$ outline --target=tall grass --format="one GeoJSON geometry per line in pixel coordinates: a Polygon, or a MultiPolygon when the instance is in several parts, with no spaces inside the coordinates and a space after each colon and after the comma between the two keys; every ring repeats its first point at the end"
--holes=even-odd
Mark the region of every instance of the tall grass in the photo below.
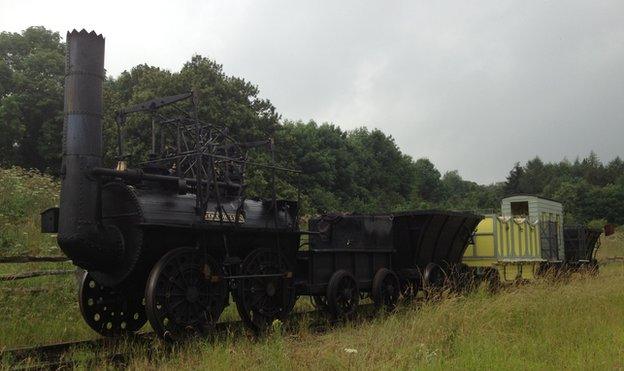
{"type": "Polygon", "coordinates": [[[515,369],[585,369],[622,368],[624,360],[624,267],[614,265],[602,270],[601,276],[575,275],[565,283],[542,281],[527,286],[512,288],[493,296],[484,290],[462,297],[453,297],[437,303],[427,303],[419,307],[413,305],[400,308],[397,313],[381,316],[364,323],[339,327],[320,335],[312,333],[304,328],[295,334],[273,335],[257,340],[245,337],[231,337],[226,340],[213,341],[199,340],[183,346],[172,353],[156,352],[149,357],[140,353],[133,358],[131,367],[137,369],[228,369],[243,370],[251,368],[263,370],[328,369],[515,369]]]}
{"type": "MultiPolygon", "coordinates": [[[[75,340],[92,338],[96,336],[84,322],[79,311],[77,293],[77,281],[73,275],[40,277],[12,282],[8,281],[0,282],[0,312],[2,316],[0,323],[0,349],[56,342],[66,340],[75,340]]],[[[44,269],[71,269],[71,263],[42,263],[37,264],[0,264],[0,273],[10,273],[18,271],[44,269]]]]}
{"type": "Polygon", "coordinates": [[[0,255],[27,254],[44,254],[59,253],[54,236],[40,233],[40,219],[39,214],[44,210],[58,204],[59,194],[59,183],[51,177],[32,170],[27,170],[17,167],[5,169],[0,169],[0,255]]]}
{"type": "MultiPolygon", "coordinates": [[[[449,297],[441,301],[403,305],[394,313],[380,315],[371,320],[336,326],[319,335],[304,325],[294,332],[276,331],[260,339],[242,334],[230,334],[215,340],[199,339],[168,349],[156,339],[152,344],[130,346],[130,368],[137,369],[267,369],[416,369],[553,369],[622,368],[624,361],[624,265],[611,264],[602,268],[598,276],[575,274],[565,281],[540,280],[528,285],[508,288],[495,296],[483,289],[467,295],[449,297]]],[[[3,296],[0,306],[3,316],[0,326],[0,348],[54,341],[90,338],[96,336],[82,323],[75,298],[75,281],[69,277],[52,277],[30,285],[47,287],[50,291],[38,293],[24,293],[3,296]]],[[[100,364],[104,368],[112,365],[100,364]]]]}

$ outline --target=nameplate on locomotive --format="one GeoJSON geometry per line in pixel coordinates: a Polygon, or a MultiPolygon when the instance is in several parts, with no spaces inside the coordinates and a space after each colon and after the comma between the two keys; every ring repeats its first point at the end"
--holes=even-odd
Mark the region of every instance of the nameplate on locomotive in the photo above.
{"type": "Polygon", "coordinates": [[[242,214],[234,215],[230,215],[224,212],[220,213],[217,211],[207,211],[204,217],[204,221],[215,222],[235,223],[236,222],[241,223],[245,223],[245,218],[242,214]]]}

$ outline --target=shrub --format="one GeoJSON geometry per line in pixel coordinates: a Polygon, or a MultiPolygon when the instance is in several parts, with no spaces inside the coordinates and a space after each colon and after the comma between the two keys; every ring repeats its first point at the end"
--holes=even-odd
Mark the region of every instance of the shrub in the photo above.
{"type": "Polygon", "coordinates": [[[42,234],[40,230],[40,214],[44,209],[58,205],[60,185],[58,181],[35,170],[28,170],[18,167],[13,167],[5,169],[0,169],[0,255],[49,253],[58,251],[54,236],[42,234]]]}

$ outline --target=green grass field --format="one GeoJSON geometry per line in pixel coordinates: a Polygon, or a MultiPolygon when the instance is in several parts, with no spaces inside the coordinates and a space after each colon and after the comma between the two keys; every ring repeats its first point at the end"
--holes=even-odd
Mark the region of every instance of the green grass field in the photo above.
{"type": "MultiPolygon", "coordinates": [[[[564,281],[541,280],[524,286],[506,288],[500,293],[492,295],[483,290],[464,296],[449,297],[439,302],[402,306],[395,312],[357,323],[337,326],[322,334],[314,333],[304,325],[294,332],[274,333],[259,340],[241,333],[214,340],[197,339],[169,351],[156,339],[150,345],[132,345],[131,368],[195,369],[199,368],[244,369],[253,366],[262,369],[352,369],[371,368],[380,369],[447,368],[492,369],[624,368],[624,264],[613,263],[602,268],[599,276],[575,274],[564,281]]],[[[34,279],[2,284],[0,310],[4,315],[0,325],[0,348],[60,341],[92,338],[96,335],[83,324],[76,300],[76,283],[73,276],[34,279]],[[43,288],[38,292],[26,291],[34,288],[43,288]]],[[[607,239],[603,245],[605,252],[623,255],[622,235],[607,239]]],[[[227,317],[235,319],[234,309],[229,307],[227,317]]],[[[4,360],[4,366],[9,366],[11,360],[4,360]]]]}
{"type": "MultiPolygon", "coordinates": [[[[226,334],[216,339],[196,339],[169,349],[156,339],[144,344],[123,345],[121,351],[131,353],[128,367],[135,369],[301,369],[490,369],[603,369],[624,368],[624,262],[603,266],[598,276],[575,274],[564,280],[555,281],[544,279],[520,287],[508,287],[494,296],[483,289],[463,296],[449,296],[440,301],[400,306],[395,312],[348,324],[335,326],[322,333],[309,330],[305,318],[296,331],[275,331],[260,339],[239,333],[226,334]]],[[[22,346],[95,338],[96,334],[84,324],[78,309],[76,279],[73,275],[35,278],[10,282],[0,282],[0,350],[22,346]]],[[[31,254],[58,254],[53,238],[38,233],[38,212],[56,203],[57,186],[49,178],[10,168],[0,173],[0,252],[4,255],[27,252],[31,254]]],[[[71,269],[70,263],[30,263],[26,264],[0,264],[0,275],[42,269],[71,269]]],[[[624,256],[624,233],[603,238],[598,257],[602,260],[614,256],[624,256]]],[[[81,368],[113,368],[111,364],[89,363],[90,351],[78,350],[68,355],[81,368]]],[[[224,313],[223,320],[238,319],[232,304],[224,313]]],[[[306,299],[300,299],[297,310],[311,309],[306,299]]],[[[11,359],[2,359],[0,365],[3,369],[14,366],[11,359]]]]}

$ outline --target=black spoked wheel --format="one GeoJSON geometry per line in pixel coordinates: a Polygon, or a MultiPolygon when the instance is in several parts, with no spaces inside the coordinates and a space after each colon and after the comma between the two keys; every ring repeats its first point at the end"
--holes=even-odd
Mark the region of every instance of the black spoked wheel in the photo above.
{"type": "Polygon", "coordinates": [[[260,248],[251,252],[242,262],[240,274],[246,277],[239,280],[235,298],[237,309],[242,320],[249,328],[257,334],[262,333],[275,319],[284,320],[293,309],[296,299],[295,289],[292,280],[292,272],[288,263],[283,254],[268,248],[260,248]]]}
{"type": "Polygon", "coordinates": [[[432,299],[439,295],[449,283],[448,277],[444,269],[438,264],[431,262],[425,267],[423,274],[423,288],[426,298],[432,299]]]}
{"type": "Polygon", "coordinates": [[[396,274],[387,268],[382,268],[377,271],[374,277],[372,285],[372,298],[377,308],[385,308],[392,311],[395,308],[400,296],[401,289],[399,280],[396,274]]]}
{"type": "Polygon", "coordinates": [[[226,282],[223,278],[222,270],[213,260],[194,248],[188,247],[183,247],[171,251],[162,257],[153,268],[150,274],[145,291],[147,316],[154,331],[162,338],[168,340],[176,340],[189,335],[198,334],[205,334],[214,326],[223,310],[228,292],[226,282]]]}
{"type": "Polygon", "coordinates": [[[337,270],[332,276],[329,282],[327,292],[327,298],[328,308],[331,314],[336,318],[347,319],[353,316],[356,312],[360,297],[357,283],[353,276],[346,270],[337,270]]]}
{"type": "Polygon", "coordinates": [[[81,281],[81,285],[79,291],[79,306],[83,317],[86,323],[94,330],[101,335],[109,337],[132,334],[140,329],[146,323],[146,317],[142,290],[128,285],[120,285],[120,287],[109,288],[101,285],[94,280],[88,272],[84,272],[81,281]]]}

